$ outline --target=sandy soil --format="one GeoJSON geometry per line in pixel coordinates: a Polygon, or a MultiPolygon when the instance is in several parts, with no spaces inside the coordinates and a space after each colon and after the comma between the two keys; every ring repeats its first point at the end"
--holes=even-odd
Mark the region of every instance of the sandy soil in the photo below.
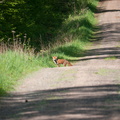
{"type": "Polygon", "coordinates": [[[96,15],[99,21],[99,25],[101,29],[97,36],[98,37],[86,54],[86,56],[79,59],[74,66],[70,67],[50,68],[43,69],[32,74],[28,76],[23,80],[21,85],[13,92],[9,95],[3,98],[0,102],[0,120],[120,120],[120,93],[119,95],[120,88],[120,30],[120,0],[102,0],[99,6],[100,10],[96,15]]]}

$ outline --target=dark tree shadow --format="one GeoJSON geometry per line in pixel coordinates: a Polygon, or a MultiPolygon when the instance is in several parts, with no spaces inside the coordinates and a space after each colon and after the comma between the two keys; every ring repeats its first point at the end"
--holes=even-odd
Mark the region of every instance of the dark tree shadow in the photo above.
{"type": "Polygon", "coordinates": [[[6,94],[7,94],[6,91],[1,88],[0,89],[0,96],[2,96],[6,94]]]}
{"type": "Polygon", "coordinates": [[[118,115],[116,116],[120,117],[119,110],[120,112],[120,98],[118,94],[118,92],[120,89],[119,85],[110,84],[112,85],[107,84],[109,85],[94,86],[76,87],[57,89],[47,90],[30,92],[30,93],[19,94],[15,94],[7,97],[4,97],[4,103],[3,101],[0,107],[0,120],[12,120],[17,119],[22,120],[35,119],[33,118],[38,117],[42,120],[45,118],[47,120],[53,120],[60,119],[60,116],[65,116],[65,115],[69,116],[68,119],[73,120],[113,120],[112,118],[116,117],[113,115],[118,115]]]}
{"type": "Polygon", "coordinates": [[[100,13],[109,12],[119,12],[120,10],[112,9],[114,10],[105,10],[102,8],[98,8],[98,11],[97,9],[96,13],[100,13]]]}

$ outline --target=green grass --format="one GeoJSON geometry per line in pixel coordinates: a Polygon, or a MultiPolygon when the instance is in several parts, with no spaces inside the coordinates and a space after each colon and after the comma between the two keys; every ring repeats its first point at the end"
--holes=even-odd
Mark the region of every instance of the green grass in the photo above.
{"type": "Polygon", "coordinates": [[[94,73],[102,76],[112,75],[110,74],[112,74],[116,72],[117,72],[117,70],[105,68],[102,68],[100,69],[96,72],[94,73]]]}
{"type": "Polygon", "coordinates": [[[84,14],[78,15],[73,15],[73,16],[71,15],[65,22],[61,30],[62,30],[62,34],[61,32],[59,40],[60,39],[65,40],[66,44],[60,45],[56,47],[53,47],[51,51],[51,56],[58,56],[59,58],[63,58],[72,60],[76,58],[81,57],[83,56],[85,52],[87,47],[86,46],[90,45],[90,41],[92,40],[92,36],[94,36],[94,32],[95,26],[97,23],[95,17],[94,19],[94,15],[91,10],[87,10],[84,14]],[[71,42],[68,42],[69,41],[71,42]]]}
{"type": "Polygon", "coordinates": [[[111,57],[106,57],[105,60],[116,60],[118,58],[115,56],[109,56],[111,57]]]}
{"type": "Polygon", "coordinates": [[[39,64],[40,63],[36,62],[36,58],[33,57],[35,56],[32,56],[25,54],[17,52],[11,51],[7,51],[6,53],[2,54],[0,54],[0,64],[1,62],[0,67],[0,94],[6,93],[4,92],[7,91],[12,90],[14,85],[15,85],[17,80],[21,78],[21,76],[23,76],[27,74],[32,71],[39,69],[39,64]]]}
{"type": "MultiPolygon", "coordinates": [[[[36,54],[38,55],[23,53],[24,52],[11,51],[9,50],[1,54],[0,55],[0,96],[5,94],[7,92],[13,90],[15,85],[19,82],[16,82],[27,74],[42,68],[45,67],[56,67],[52,60],[52,56],[57,56],[60,58],[68,59],[69,60],[73,61],[84,55],[84,54],[86,50],[86,46],[88,46],[94,35],[94,31],[96,23],[93,12],[89,9],[87,10],[84,11],[86,12],[80,12],[80,14],[76,15],[70,15],[68,19],[64,22],[62,27],[56,38],[57,40],[58,38],[58,42],[51,45],[49,49],[46,51],[42,53],[36,54]]],[[[96,5],[96,0],[95,3],[96,5]]]]}
{"type": "Polygon", "coordinates": [[[120,48],[120,45],[118,45],[114,47],[120,48]]]}
{"type": "Polygon", "coordinates": [[[95,73],[99,75],[105,76],[109,74],[110,74],[111,70],[110,72],[110,69],[102,68],[100,69],[95,73]]]}

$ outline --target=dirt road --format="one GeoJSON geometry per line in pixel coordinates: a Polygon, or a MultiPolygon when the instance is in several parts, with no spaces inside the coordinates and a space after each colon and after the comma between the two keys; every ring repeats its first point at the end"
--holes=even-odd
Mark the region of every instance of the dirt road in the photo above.
{"type": "Polygon", "coordinates": [[[119,95],[120,89],[120,55],[120,0],[101,0],[100,6],[101,10],[97,15],[99,21],[99,25],[101,29],[97,36],[98,36],[97,41],[93,45],[87,52],[85,57],[79,59],[76,64],[72,67],[50,68],[41,70],[36,72],[31,75],[27,76],[22,85],[7,97],[4,97],[0,103],[0,120],[120,120],[120,93],[119,95]]]}

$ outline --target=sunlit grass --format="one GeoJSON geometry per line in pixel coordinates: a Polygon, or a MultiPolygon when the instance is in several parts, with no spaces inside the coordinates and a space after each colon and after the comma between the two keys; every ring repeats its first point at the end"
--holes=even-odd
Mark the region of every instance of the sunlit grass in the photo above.
{"type": "Polygon", "coordinates": [[[109,56],[111,57],[106,57],[105,60],[116,60],[118,58],[115,56],[109,56]]]}
{"type": "Polygon", "coordinates": [[[17,83],[15,82],[22,77],[20,76],[23,76],[27,74],[32,71],[36,71],[34,70],[40,69],[39,64],[40,63],[36,62],[36,58],[33,56],[32,56],[25,54],[17,52],[11,51],[7,51],[6,53],[2,54],[0,54],[0,64],[1,62],[0,67],[0,89],[2,89],[4,91],[8,91],[12,89],[13,89],[13,85],[17,83]]]}

